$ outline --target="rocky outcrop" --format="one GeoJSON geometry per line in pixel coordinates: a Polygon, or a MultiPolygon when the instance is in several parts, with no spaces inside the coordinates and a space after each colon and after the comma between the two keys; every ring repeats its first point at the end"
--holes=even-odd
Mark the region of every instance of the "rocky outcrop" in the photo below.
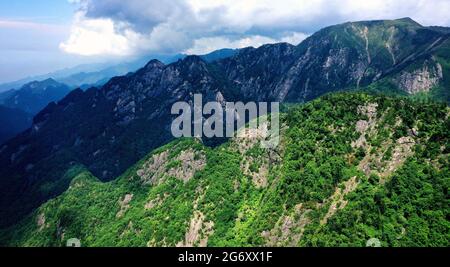
{"type": "Polygon", "coordinates": [[[355,141],[351,144],[353,148],[360,148],[367,149],[367,143],[366,136],[371,133],[372,133],[376,125],[377,121],[377,113],[378,103],[369,103],[363,106],[359,106],[357,111],[359,115],[367,117],[367,120],[361,120],[357,121],[356,126],[356,132],[360,133],[360,137],[355,141]]]}
{"type": "Polygon", "coordinates": [[[127,194],[122,198],[118,200],[118,201],[120,208],[119,212],[116,214],[116,218],[120,218],[123,217],[126,212],[130,207],[130,203],[132,200],[134,195],[132,194],[127,194]]]}
{"type": "Polygon", "coordinates": [[[196,151],[189,149],[190,150],[183,151],[178,155],[172,158],[169,158],[169,152],[165,151],[161,153],[153,155],[137,172],[137,174],[140,178],[143,184],[149,184],[154,185],[159,184],[169,177],[173,177],[179,180],[186,182],[193,178],[196,172],[203,169],[206,165],[206,157],[203,151],[196,151]]]}
{"type": "Polygon", "coordinates": [[[180,247],[195,247],[193,246],[202,247],[206,247],[208,243],[209,236],[213,234],[214,230],[213,229],[215,223],[211,221],[205,222],[205,215],[199,211],[195,211],[193,216],[189,224],[189,227],[185,235],[185,240],[180,242],[175,246],[180,247]]]}
{"type": "Polygon", "coordinates": [[[168,157],[168,153],[169,152],[165,151],[164,152],[157,154],[153,155],[149,160],[145,162],[141,169],[138,170],[137,173],[141,180],[144,184],[156,184],[161,177],[165,172],[165,167],[167,163],[168,157]]]}
{"type": "Polygon", "coordinates": [[[343,189],[340,188],[340,186],[337,187],[335,192],[330,198],[327,203],[330,203],[330,207],[325,215],[322,219],[320,223],[322,225],[326,224],[331,217],[335,215],[338,210],[341,210],[345,208],[349,201],[345,199],[346,196],[352,192],[354,192],[357,188],[359,184],[357,177],[353,177],[347,181],[343,183],[342,182],[343,189]]]}
{"type": "Polygon", "coordinates": [[[272,247],[285,246],[293,247],[298,245],[298,243],[303,235],[305,228],[311,221],[309,214],[312,210],[305,208],[303,204],[296,205],[291,213],[283,216],[278,220],[274,228],[269,231],[262,232],[262,236],[266,242],[266,246],[272,247]]]}
{"type": "Polygon", "coordinates": [[[414,94],[422,92],[428,92],[434,87],[438,85],[443,78],[442,66],[438,62],[432,61],[425,61],[423,65],[419,68],[411,71],[405,71],[401,72],[399,76],[394,79],[398,87],[404,91],[410,94],[414,94]]]}
{"type": "Polygon", "coordinates": [[[166,192],[163,196],[159,195],[154,199],[153,199],[146,203],[144,207],[146,211],[147,210],[150,210],[154,208],[163,204],[165,200],[169,197],[169,194],[167,193],[166,192]]]}
{"type": "Polygon", "coordinates": [[[177,164],[169,168],[166,175],[174,177],[185,182],[187,182],[194,177],[196,172],[203,169],[206,165],[206,159],[205,155],[201,152],[195,151],[191,149],[186,151],[181,152],[179,156],[176,157],[175,161],[177,164]]]}
{"type": "Polygon", "coordinates": [[[46,224],[46,218],[44,213],[40,213],[37,217],[37,221],[38,231],[42,231],[47,225],[46,224]]]}

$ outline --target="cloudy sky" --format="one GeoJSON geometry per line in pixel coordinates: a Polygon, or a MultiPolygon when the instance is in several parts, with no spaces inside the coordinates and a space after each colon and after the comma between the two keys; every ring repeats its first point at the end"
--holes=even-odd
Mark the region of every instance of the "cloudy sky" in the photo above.
{"type": "Polygon", "coordinates": [[[289,0],[108,0],[22,0],[8,1],[0,0],[0,82],[15,80],[24,76],[40,74],[83,63],[102,62],[110,60],[123,60],[148,54],[174,54],[178,53],[201,54],[221,48],[239,48],[249,46],[259,46],[266,43],[285,42],[296,44],[322,27],[343,22],[374,19],[392,19],[404,17],[410,17],[424,25],[450,26],[450,0],[444,0],[289,0]]]}

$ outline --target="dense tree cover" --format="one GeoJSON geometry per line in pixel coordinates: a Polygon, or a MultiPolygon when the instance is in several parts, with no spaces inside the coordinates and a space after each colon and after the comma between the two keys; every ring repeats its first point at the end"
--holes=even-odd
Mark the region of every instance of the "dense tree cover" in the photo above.
{"type": "Polygon", "coordinates": [[[348,196],[349,205],[334,216],[324,227],[317,227],[317,223],[309,225],[306,231],[305,237],[300,244],[304,246],[365,246],[369,236],[380,239],[383,246],[405,246],[409,247],[422,246],[448,246],[450,225],[448,221],[449,212],[448,191],[450,174],[447,167],[441,171],[437,171],[426,163],[411,159],[393,176],[391,181],[384,186],[379,186],[377,178],[371,179],[364,179],[358,190],[348,196]]]}
{"type": "Polygon", "coordinates": [[[66,176],[75,176],[68,191],[44,205],[19,224],[0,233],[1,245],[24,246],[63,246],[68,238],[81,238],[83,246],[172,246],[183,244],[193,232],[193,245],[200,245],[203,238],[211,246],[253,246],[276,245],[321,246],[364,246],[369,238],[379,238],[383,246],[448,246],[450,230],[448,189],[450,184],[449,159],[449,109],[446,105],[411,99],[359,93],[340,93],[328,95],[304,105],[288,107],[282,117],[282,137],[280,146],[274,150],[267,150],[247,140],[236,139],[214,148],[203,146],[199,141],[187,139],[178,140],[154,151],[115,181],[103,184],[81,166],[74,166],[66,176]],[[199,169],[191,179],[185,182],[170,174],[171,170],[182,169],[184,165],[179,156],[186,151],[195,151],[193,161],[205,159],[205,166],[199,169]],[[167,157],[163,165],[163,172],[157,175],[161,183],[143,183],[138,171],[154,161],[153,156],[165,153],[167,157]],[[365,134],[367,145],[359,148],[351,145],[362,136],[356,129],[357,121],[376,121],[372,129],[365,134]],[[409,155],[401,161],[398,140],[415,140],[409,155]],[[341,196],[346,205],[339,204],[335,213],[330,213],[330,208],[339,197],[337,192],[349,191],[341,196]],[[373,119],[360,110],[370,104],[377,108],[373,119]],[[265,186],[260,186],[254,181],[259,172],[267,179],[265,186]],[[383,171],[387,165],[396,163],[393,173],[385,175],[383,171]],[[345,184],[355,178],[356,188],[348,191],[345,184]],[[360,167],[365,161],[372,171],[368,174],[360,167]],[[191,231],[194,225],[199,225],[198,231],[191,231]]]}

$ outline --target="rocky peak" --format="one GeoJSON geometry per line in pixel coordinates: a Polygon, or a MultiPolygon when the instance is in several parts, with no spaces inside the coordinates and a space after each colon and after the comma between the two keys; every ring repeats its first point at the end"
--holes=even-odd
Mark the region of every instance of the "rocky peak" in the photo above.
{"type": "Polygon", "coordinates": [[[154,59],[150,61],[145,65],[144,69],[163,68],[166,65],[160,61],[156,59],[154,59]]]}

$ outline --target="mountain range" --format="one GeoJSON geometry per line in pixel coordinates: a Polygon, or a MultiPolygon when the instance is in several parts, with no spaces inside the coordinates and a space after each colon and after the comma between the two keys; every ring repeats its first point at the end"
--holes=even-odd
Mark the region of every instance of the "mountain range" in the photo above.
{"type": "MultiPolygon", "coordinates": [[[[5,126],[2,134],[0,138],[0,143],[5,141],[30,127],[32,120],[30,119],[50,103],[59,101],[71,91],[71,88],[78,87],[83,90],[93,87],[101,87],[113,77],[118,75],[130,73],[146,63],[145,59],[143,58],[128,63],[124,63],[93,72],[80,72],[64,77],[64,73],[71,73],[80,68],[52,73],[46,76],[60,77],[57,81],[51,77],[41,81],[34,81],[26,83],[18,89],[11,89],[4,92],[0,93],[0,104],[3,108],[0,111],[0,116],[4,118],[9,116],[16,118],[13,120],[9,120],[5,126]]],[[[238,51],[231,49],[222,49],[200,56],[204,60],[210,62],[234,55],[238,51]]],[[[159,58],[165,62],[172,62],[187,56],[181,54],[173,56],[159,56],[159,58]]],[[[16,86],[29,79],[27,78],[4,86],[16,86]]],[[[89,65],[84,67],[89,69],[89,65]]],[[[42,75],[40,78],[47,77],[42,75]]]]}
{"type": "Polygon", "coordinates": [[[93,64],[85,64],[52,72],[47,74],[28,77],[16,81],[0,84],[0,92],[7,91],[13,89],[18,89],[28,83],[35,81],[39,81],[46,80],[51,78],[67,85],[73,89],[79,87],[85,87],[89,84],[92,85],[103,85],[106,81],[115,76],[123,75],[136,70],[143,66],[149,59],[156,58],[166,63],[170,63],[184,56],[185,55],[162,55],[142,56],[137,59],[129,60],[126,62],[116,63],[118,62],[109,62],[93,64]]]}
{"type": "MultiPolygon", "coordinates": [[[[100,87],[113,77],[123,75],[138,70],[149,61],[149,58],[153,59],[157,59],[166,64],[172,63],[187,56],[184,54],[177,54],[173,55],[162,55],[142,56],[137,59],[117,64],[112,63],[86,64],[42,75],[30,77],[11,82],[0,84],[0,93],[3,93],[20,88],[31,82],[47,80],[48,79],[52,79],[65,84],[73,89],[79,87],[83,89],[87,89],[93,86],[100,87]]],[[[200,56],[207,62],[213,61],[234,55],[237,51],[234,49],[222,49],[200,56]]]]}
{"type": "Polygon", "coordinates": [[[21,110],[34,116],[51,102],[59,101],[71,91],[67,85],[58,82],[50,78],[42,81],[34,81],[26,84],[17,90],[13,89],[0,94],[0,104],[7,107],[21,110]]]}
{"type": "MultiPolygon", "coordinates": [[[[265,242],[276,245],[323,244],[333,233],[326,223],[330,217],[325,205],[344,205],[343,195],[354,191],[357,184],[383,191],[389,202],[399,189],[388,190],[369,179],[385,181],[398,171],[406,171],[412,166],[436,177],[430,185],[417,181],[418,186],[446,186],[441,177],[448,175],[448,169],[437,167],[433,170],[421,165],[425,160],[447,161],[448,157],[440,158],[448,149],[448,107],[444,104],[418,105],[411,101],[431,100],[449,103],[450,34],[447,28],[422,26],[408,18],[397,20],[351,22],[322,29],[296,46],[283,43],[240,49],[224,57],[207,60],[198,56],[188,56],[167,65],[154,59],[136,72],[113,78],[100,88],[76,89],[59,102],[51,103],[34,117],[32,127],[0,147],[0,215],[2,226],[14,225],[48,200],[58,196],[70,188],[62,197],[47,203],[11,232],[17,234],[17,245],[57,245],[66,238],[64,231],[83,236],[94,245],[122,244],[117,238],[104,234],[109,229],[122,229],[125,236],[141,231],[143,224],[128,217],[113,225],[114,217],[122,219],[133,201],[143,201],[148,194],[155,199],[151,206],[161,205],[166,197],[162,188],[175,187],[177,197],[154,214],[155,221],[148,225],[156,229],[130,245],[148,245],[201,244],[225,245],[240,244],[261,244],[265,242]],[[343,90],[354,90],[405,96],[416,100],[403,99],[398,106],[395,100],[383,97],[374,99],[365,95],[341,95],[324,99],[305,106],[287,116],[300,124],[286,125],[298,130],[288,133],[289,144],[281,159],[268,159],[281,163],[273,168],[294,168],[280,174],[284,182],[275,183],[266,174],[257,174],[265,163],[259,159],[255,166],[239,167],[239,159],[226,152],[197,152],[210,149],[195,144],[183,145],[183,149],[166,147],[168,158],[155,167],[156,158],[143,165],[129,169],[151,151],[171,141],[170,126],[172,119],[170,109],[173,103],[180,101],[192,102],[193,94],[201,93],[205,101],[244,101],[296,103],[306,103],[324,95],[343,90]],[[202,196],[206,187],[198,189],[202,179],[186,184],[196,195],[183,190],[181,182],[171,178],[155,188],[138,187],[139,179],[160,179],[153,173],[168,172],[173,177],[181,179],[194,170],[207,169],[211,175],[218,175],[223,160],[236,165],[237,170],[231,170],[246,191],[231,192],[233,181],[224,179],[211,186],[220,188],[202,196]],[[377,132],[371,123],[376,119],[366,110],[374,110],[374,105],[383,107],[381,114],[389,115],[388,133],[377,132]],[[422,144],[423,150],[433,146],[434,155],[417,154],[421,164],[402,168],[416,143],[422,144]],[[293,225],[292,231],[305,231],[309,238],[290,243],[290,238],[273,234],[287,225],[293,225]],[[367,127],[355,128],[359,119],[369,125],[374,144],[369,146],[351,143],[362,142],[355,133],[367,131],[367,127]],[[281,208],[286,205],[270,222],[251,217],[274,212],[254,207],[281,208]],[[174,225],[164,230],[155,228],[164,216],[180,216],[174,225]],[[82,204],[94,208],[83,213],[77,213],[71,200],[82,195],[82,204]],[[311,163],[311,154],[298,155],[294,148],[304,151],[323,151],[319,162],[311,163]],[[319,179],[319,184],[313,181],[319,171],[308,164],[316,164],[330,169],[330,173],[319,179]],[[292,218],[302,218],[305,211],[325,223],[315,221],[309,229],[306,225],[312,218],[292,222],[292,218]],[[243,177],[257,175],[254,187],[265,184],[263,192],[253,193],[251,183],[243,177]],[[185,233],[183,229],[203,225],[201,236],[215,235],[210,241],[199,238],[199,230],[185,233]],[[113,217],[112,210],[100,212],[113,202],[119,203],[120,210],[113,217]],[[196,199],[183,199],[185,195],[202,198],[200,206],[185,206],[187,202],[195,204],[196,199]],[[370,178],[371,164],[381,164],[376,178],[370,178]],[[328,226],[320,229],[324,239],[313,239],[317,224],[328,226]],[[415,138],[414,126],[421,125],[425,136],[415,138]],[[87,222],[74,229],[73,219],[85,218],[87,222]],[[294,178],[300,174],[313,177],[303,183],[294,178]],[[374,159],[376,153],[389,156],[381,163],[374,159]],[[281,190],[283,199],[276,198],[269,189],[281,190]],[[436,127],[435,132],[422,123],[426,118],[436,127]],[[341,155],[333,162],[322,162],[331,155],[341,155]],[[342,147],[329,150],[329,145],[337,140],[342,147]],[[237,229],[248,229],[247,235],[236,236],[237,229]],[[311,138],[306,145],[301,143],[302,133],[311,138]],[[59,233],[55,239],[43,237],[54,231],[59,233]],[[331,124],[322,114],[328,114],[337,121],[331,124]],[[222,209],[211,204],[223,198],[222,209]],[[174,214],[166,212],[174,206],[181,208],[174,214]],[[93,175],[103,182],[114,180],[111,184],[92,181],[93,175]],[[324,126],[336,136],[328,138],[324,126]],[[206,206],[215,211],[213,215],[206,214],[206,206]],[[334,198],[343,200],[338,203],[325,199],[334,198]],[[264,201],[275,201],[276,205],[266,205],[264,201]],[[305,196],[294,195],[296,191],[305,192],[305,196]],[[310,147],[317,142],[321,144],[318,149],[310,147]],[[332,169],[342,169],[342,173],[332,173],[332,169]],[[416,112],[409,117],[404,111],[416,112]],[[234,203],[243,197],[246,202],[234,203]],[[355,101],[346,103],[346,97],[355,101]],[[224,193],[233,197],[224,199],[224,193]],[[346,134],[339,137],[340,129],[346,134]],[[390,115],[389,110],[399,111],[390,115]],[[185,219],[192,215],[193,221],[185,219]],[[122,174],[122,179],[113,180],[122,174]],[[292,164],[291,159],[300,160],[292,164]],[[174,164],[169,161],[178,158],[174,164]],[[117,200],[118,195],[127,192],[117,200]],[[237,169],[245,174],[240,176],[237,169]],[[285,202],[291,199],[296,203],[285,202]]],[[[262,151],[249,149],[240,154],[260,158],[262,151]]],[[[377,233],[380,229],[367,221],[366,234],[377,233]]],[[[239,147],[239,140],[224,145],[239,147]]],[[[443,202],[440,190],[435,200],[443,202]]],[[[425,217],[417,215],[417,224],[425,217]]],[[[141,208],[137,212],[152,213],[141,208]]],[[[443,211],[440,206],[433,212],[443,211]]],[[[401,184],[406,181],[393,179],[401,184]]]]}
{"type": "Polygon", "coordinates": [[[61,100],[70,91],[69,87],[64,84],[59,83],[52,79],[48,79],[43,81],[36,81],[26,84],[17,90],[13,89],[2,93],[0,93],[0,117],[2,128],[0,135],[0,144],[32,126],[32,118],[50,102],[61,100]]]}

